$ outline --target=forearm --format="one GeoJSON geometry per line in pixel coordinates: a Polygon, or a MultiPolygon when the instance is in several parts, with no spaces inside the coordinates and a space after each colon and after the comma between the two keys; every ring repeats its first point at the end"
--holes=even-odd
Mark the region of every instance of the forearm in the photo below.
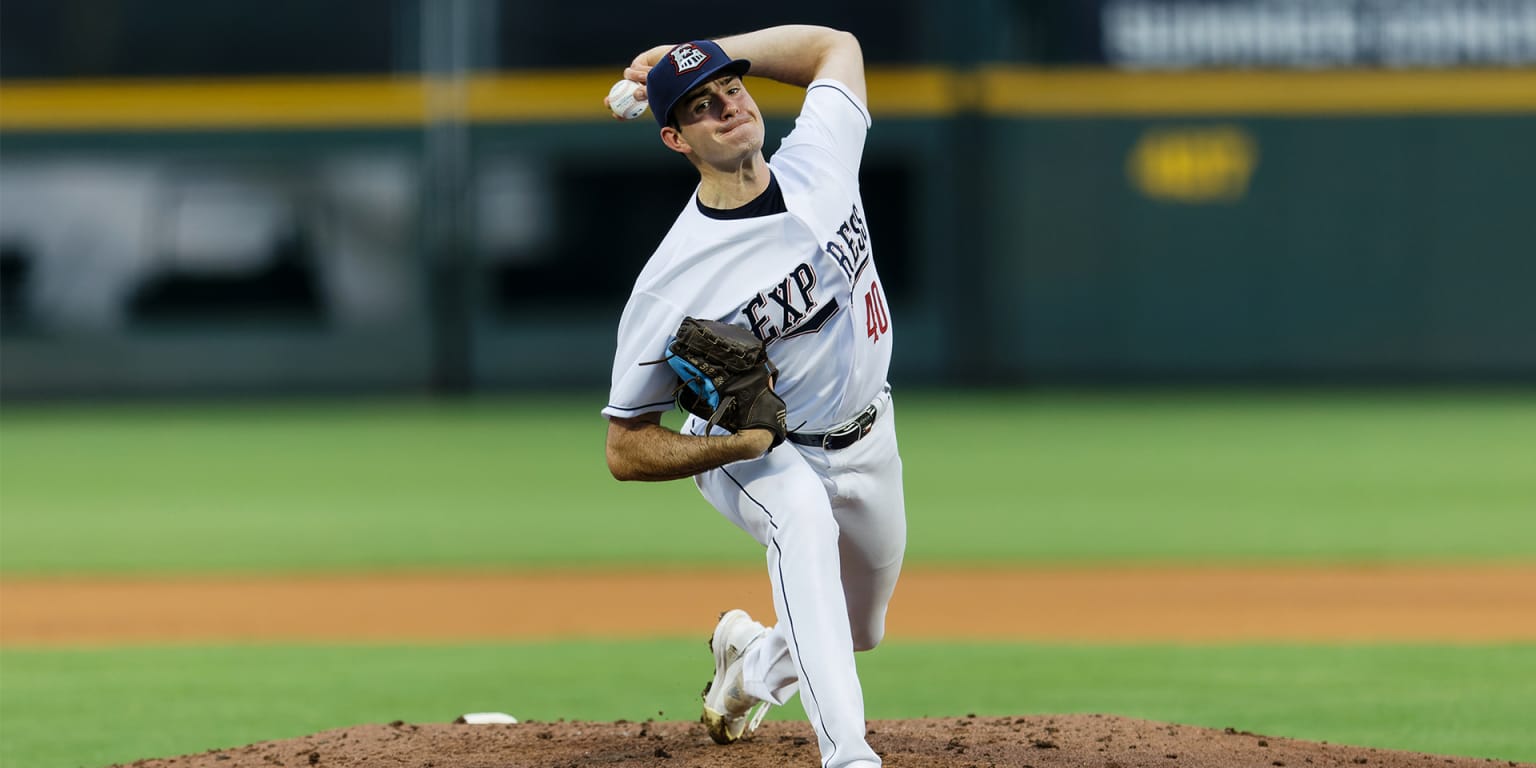
{"type": "Polygon", "coordinates": [[[611,473],[618,480],[663,481],[689,477],[732,462],[755,458],[762,455],[771,444],[772,435],[762,430],[746,430],[738,434],[718,436],[697,436],[681,434],[649,420],[611,420],[607,443],[607,460],[611,473]]]}
{"type": "MultiPolygon", "coordinates": [[[[802,25],[787,25],[721,38],[716,41],[733,58],[742,58],[751,61],[750,76],[759,76],[803,87],[820,78],[831,78],[848,85],[860,99],[866,99],[862,51],[857,39],[851,34],[825,27],[802,25]]],[[[626,78],[645,84],[649,72],[675,44],[662,44],[638,54],[623,74],[626,78]]]]}
{"type": "Polygon", "coordinates": [[[853,57],[862,68],[862,57],[857,41],[851,34],[826,27],[803,25],[784,25],[717,39],[717,43],[733,58],[743,58],[752,61],[750,74],[804,87],[819,77],[828,76],[828,69],[853,57]]]}

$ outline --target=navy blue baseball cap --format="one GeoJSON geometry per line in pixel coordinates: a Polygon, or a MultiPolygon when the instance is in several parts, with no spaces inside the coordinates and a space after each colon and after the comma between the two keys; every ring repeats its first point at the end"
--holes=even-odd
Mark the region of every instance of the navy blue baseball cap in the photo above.
{"type": "Polygon", "coordinates": [[[690,91],[714,78],[725,74],[744,75],[750,67],[750,61],[743,59],[732,59],[716,43],[706,40],[697,40],[672,47],[648,73],[646,87],[647,100],[660,127],[665,127],[676,104],[690,91]]]}

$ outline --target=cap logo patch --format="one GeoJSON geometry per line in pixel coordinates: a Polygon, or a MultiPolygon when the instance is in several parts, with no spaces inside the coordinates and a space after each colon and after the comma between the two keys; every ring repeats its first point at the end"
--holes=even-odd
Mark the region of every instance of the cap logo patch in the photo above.
{"type": "Polygon", "coordinates": [[[676,70],[679,75],[697,68],[706,62],[711,56],[693,44],[689,43],[674,48],[669,54],[673,61],[676,70]]]}

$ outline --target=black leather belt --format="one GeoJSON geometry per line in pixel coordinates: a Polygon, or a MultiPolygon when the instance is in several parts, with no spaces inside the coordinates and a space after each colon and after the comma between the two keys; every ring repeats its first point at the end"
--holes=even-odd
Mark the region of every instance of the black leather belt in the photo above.
{"type": "Polygon", "coordinates": [[[806,434],[791,432],[786,435],[786,439],[797,444],[820,447],[829,451],[848,447],[869,434],[878,415],[877,407],[873,403],[856,417],[831,432],[820,434],[806,434]]]}

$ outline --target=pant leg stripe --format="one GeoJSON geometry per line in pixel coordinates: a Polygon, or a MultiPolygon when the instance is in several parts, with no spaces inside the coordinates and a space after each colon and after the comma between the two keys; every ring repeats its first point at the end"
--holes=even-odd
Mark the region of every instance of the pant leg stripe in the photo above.
{"type": "Polygon", "coordinates": [[[777,531],[778,526],[771,512],[759,501],[746,490],[743,484],[732,475],[729,471],[722,467],[721,470],[738,488],[746,497],[762,510],[767,517],[771,526],[777,531]]]}
{"type": "MultiPolygon", "coordinates": [[[[822,709],[818,702],[812,685],[802,663],[801,668],[802,678],[801,682],[815,705],[818,719],[821,723],[823,733],[827,734],[827,738],[832,745],[832,752],[821,761],[823,766],[827,765],[835,755],[838,748],[837,744],[825,722],[822,709]]],[[[794,643],[797,657],[801,657],[800,648],[794,626],[794,622],[789,605],[790,601],[786,588],[784,597],[786,612],[785,620],[789,625],[791,641],[794,643]]],[[[784,582],[782,563],[784,555],[778,540],[775,538],[771,541],[780,554],[780,558],[778,568],[782,586],[784,582]]]]}
{"type": "MultiPolygon", "coordinates": [[[[772,537],[771,542],[780,555],[778,566],[781,587],[784,591],[784,598],[786,613],[785,620],[789,627],[791,641],[794,645],[797,658],[801,657],[800,648],[794,626],[792,614],[789,607],[790,599],[785,583],[782,565],[784,554],[777,537],[772,537]]],[[[835,756],[838,746],[826,725],[822,711],[809,678],[805,674],[803,662],[801,668],[802,678],[800,682],[812,701],[822,728],[832,746],[832,752],[821,762],[824,766],[835,756]]],[[[740,481],[722,467],[721,471],[739,488],[744,495],[764,512],[773,528],[778,531],[778,526],[768,508],[748,492],[740,481]]]]}

